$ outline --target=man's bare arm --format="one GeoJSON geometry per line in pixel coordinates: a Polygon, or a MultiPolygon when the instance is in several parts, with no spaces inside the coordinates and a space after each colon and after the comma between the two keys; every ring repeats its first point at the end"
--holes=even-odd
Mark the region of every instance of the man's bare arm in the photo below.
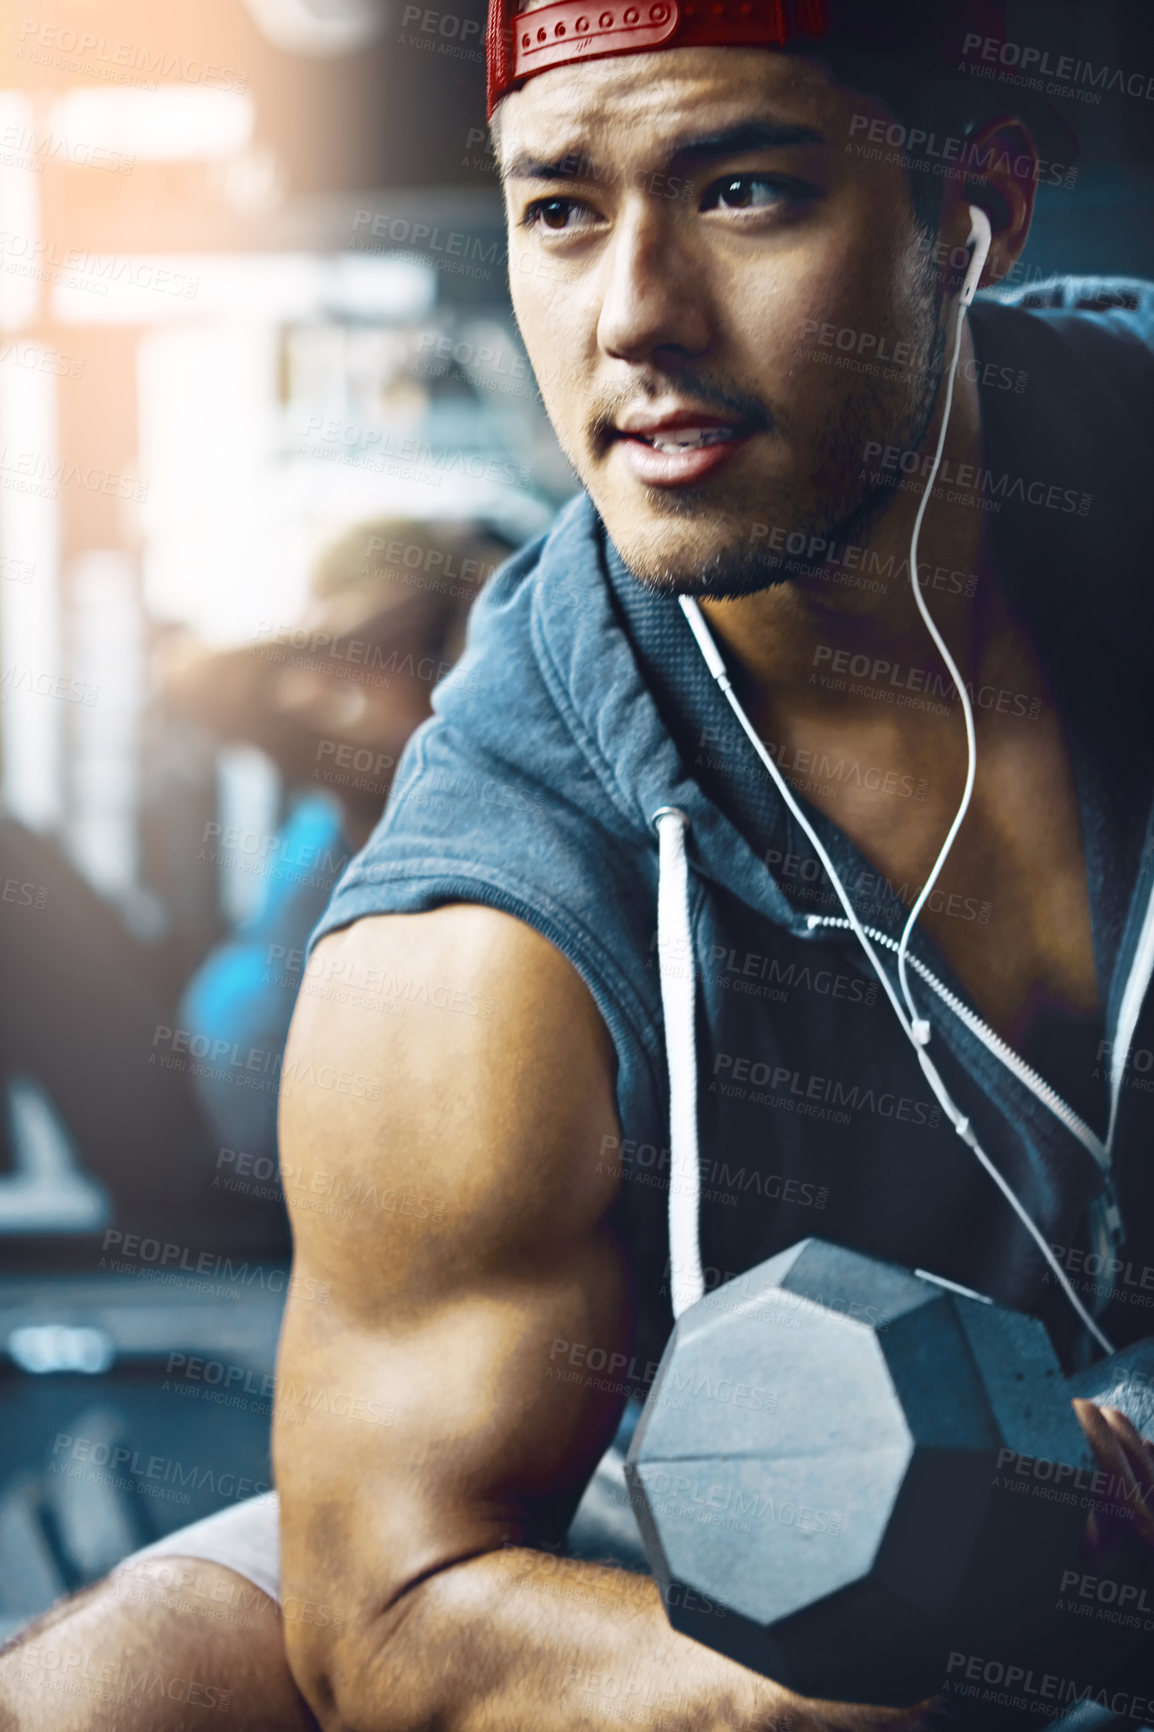
{"type": "Polygon", "coordinates": [[[525,925],[494,911],[458,904],[426,915],[371,918],[324,941],[301,996],[286,1057],[281,1114],[282,1162],[297,1248],[279,1364],[275,1451],[282,1505],[283,1595],[318,1612],[287,1621],[290,1666],[326,1731],[575,1732],[579,1727],[790,1728],[878,1725],[883,1713],[808,1704],[671,1630],[651,1579],[550,1556],[619,1420],[623,1399],[586,1377],[569,1383],[550,1375],[557,1339],[627,1353],[631,1314],[626,1255],[615,1231],[616,1160],[601,1160],[602,1137],[617,1134],[612,1046],[586,986],[555,949],[525,925]]]}

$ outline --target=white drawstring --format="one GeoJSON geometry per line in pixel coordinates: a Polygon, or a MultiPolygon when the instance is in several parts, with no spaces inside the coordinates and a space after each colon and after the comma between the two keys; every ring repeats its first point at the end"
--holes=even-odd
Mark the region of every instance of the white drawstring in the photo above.
{"type": "Polygon", "coordinates": [[[695,1004],[695,970],[689,904],[689,879],[685,840],[689,820],[680,808],[662,807],[652,815],[659,835],[658,935],[659,968],[670,1098],[670,1166],[668,1216],[671,1304],[675,1318],[705,1294],[699,1240],[700,1176],[698,1151],[695,1004]]]}

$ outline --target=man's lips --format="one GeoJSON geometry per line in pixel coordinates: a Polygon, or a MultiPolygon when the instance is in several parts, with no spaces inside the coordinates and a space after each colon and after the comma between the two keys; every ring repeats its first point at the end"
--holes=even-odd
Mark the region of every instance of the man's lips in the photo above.
{"type": "Polygon", "coordinates": [[[676,486],[699,480],[730,460],[748,442],[753,430],[739,423],[687,412],[660,418],[632,418],[616,429],[615,441],[635,479],[648,486],[676,486]]]}

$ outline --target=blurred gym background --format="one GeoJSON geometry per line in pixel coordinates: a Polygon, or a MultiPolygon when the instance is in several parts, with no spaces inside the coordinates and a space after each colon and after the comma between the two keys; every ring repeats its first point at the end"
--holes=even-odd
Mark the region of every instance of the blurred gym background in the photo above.
{"type": "MultiPolygon", "coordinates": [[[[469,602],[506,551],[543,529],[577,484],[548,427],[508,310],[500,201],[484,128],[483,0],[196,0],[13,0],[0,27],[0,1394],[0,1636],[150,1539],[268,1485],[273,1356],[290,1252],[273,1130],[276,1079],[305,939],[342,865],[382,808],[397,751],[459,647],[469,602]]],[[[1073,186],[1045,187],[1019,283],[1062,271],[1154,276],[1154,8],[1097,3],[1011,5],[1011,37],[1080,60],[1095,76],[1056,101],[1079,146],[1073,186]]],[[[349,1208],[371,1233],[388,1199],[331,1195],[316,1206],[349,1208]]]]}

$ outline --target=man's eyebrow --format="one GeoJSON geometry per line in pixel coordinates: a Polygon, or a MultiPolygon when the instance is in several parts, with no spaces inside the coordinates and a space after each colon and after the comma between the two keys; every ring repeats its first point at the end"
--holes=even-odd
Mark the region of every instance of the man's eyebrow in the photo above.
{"type": "MultiPolygon", "coordinates": [[[[806,125],[750,121],[713,133],[685,138],[675,142],[668,158],[670,163],[683,163],[706,158],[825,143],[825,135],[806,125]]],[[[525,151],[517,152],[503,168],[504,178],[555,182],[604,179],[606,174],[583,149],[574,148],[555,158],[542,158],[525,151]]]]}
{"type": "Polygon", "coordinates": [[[826,143],[825,135],[807,125],[750,121],[714,133],[686,138],[676,143],[671,153],[671,163],[715,156],[738,155],[757,151],[826,143]]]}
{"type": "Polygon", "coordinates": [[[517,152],[503,167],[504,178],[555,181],[602,178],[592,160],[583,150],[572,149],[553,159],[538,157],[527,151],[517,152]]]}

